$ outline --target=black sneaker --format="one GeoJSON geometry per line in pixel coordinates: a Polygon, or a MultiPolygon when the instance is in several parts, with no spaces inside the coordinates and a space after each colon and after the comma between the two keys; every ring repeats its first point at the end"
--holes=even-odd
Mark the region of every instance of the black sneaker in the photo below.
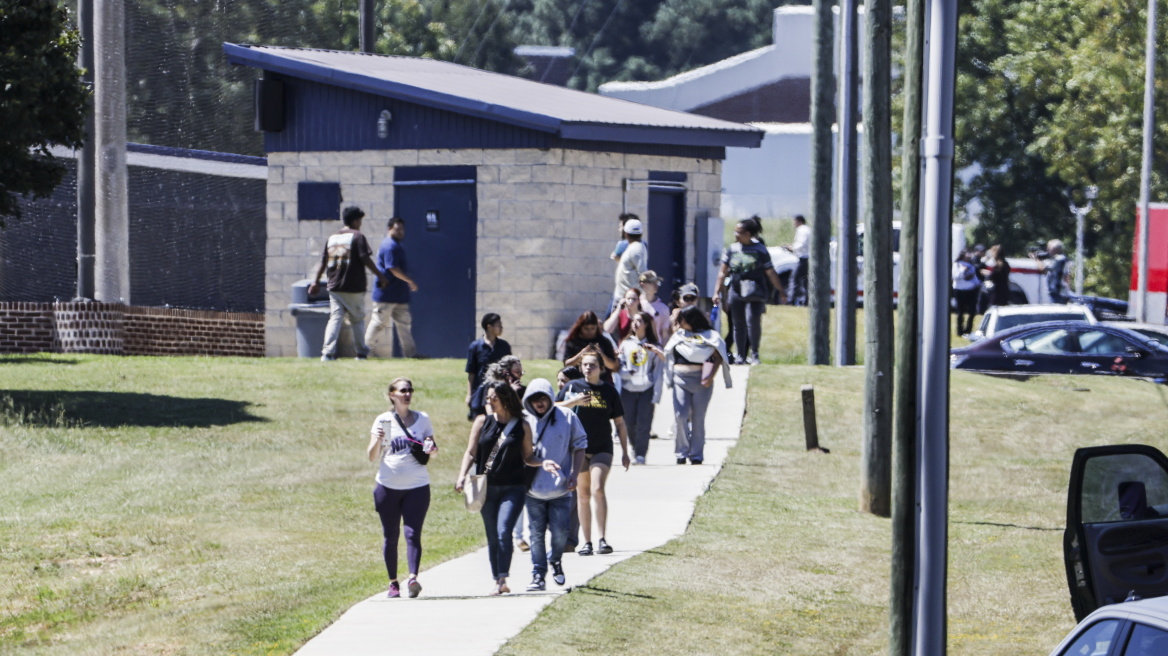
{"type": "Polygon", "coordinates": [[[602,554],[611,554],[613,551],[612,547],[608,544],[604,538],[600,538],[598,544],[598,548],[597,553],[602,554]]]}
{"type": "Polygon", "coordinates": [[[553,579],[556,584],[560,586],[564,585],[566,581],[561,562],[557,561],[551,563],[553,571],[553,579]]]}
{"type": "Polygon", "coordinates": [[[701,465],[704,461],[700,459],[691,459],[690,461],[691,465],[701,465]]]}
{"type": "Polygon", "coordinates": [[[578,555],[585,556],[590,556],[594,554],[592,543],[587,541],[582,548],[577,551],[578,555]]]}
{"type": "Polygon", "coordinates": [[[678,457],[676,461],[677,466],[678,465],[683,465],[687,464],[687,461],[685,457],[678,457]]]}
{"type": "Polygon", "coordinates": [[[544,591],[546,588],[546,583],[542,574],[536,573],[533,577],[532,581],[526,589],[529,592],[544,591]]]}

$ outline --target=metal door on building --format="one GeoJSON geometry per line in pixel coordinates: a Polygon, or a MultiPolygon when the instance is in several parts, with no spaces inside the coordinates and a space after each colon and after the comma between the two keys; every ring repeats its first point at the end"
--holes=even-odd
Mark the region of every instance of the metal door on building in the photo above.
{"type": "MultiPolygon", "coordinates": [[[[656,272],[662,279],[659,296],[667,302],[673,290],[685,283],[685,270],[686,185],[684,173],[660,172],[650,172],[648,188],[648,226],[649,268],[656,272]]],[[[703,295],[709,295],[709,290],[702,289],[703,295]]]]}
{"type": "Polygon", "coordinates": [[[476,169],[472,166],[395,167],[395,214],[405,219],[406,233],[404,246],[407,252],[409,272],[420,289],[411,295],[412,332],[419,357],[465,357],[467,346],[475,337],[476,244],[477,236],[476,169]]]}

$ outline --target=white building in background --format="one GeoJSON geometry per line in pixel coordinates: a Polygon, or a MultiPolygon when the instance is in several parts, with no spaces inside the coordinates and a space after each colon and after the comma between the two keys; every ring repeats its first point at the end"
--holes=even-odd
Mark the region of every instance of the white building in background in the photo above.
{"type": "MultiPolygon", "coordinates": [[[[814,51],[815,17],[812,6],[781,7],[774,10],[773,44],[657,82],[611,82],[599,86],[600,94],[645,104],[749,124],[766,131],[761,149],[728,148],[722,171],[723,186],[721,216],[729,221],[757,214],[764,217],[786,217],[808,212],[810,205],[811,171],[810,78],[814,51]]],[[[863,53],[862,30],[859,50],[863,53]]]]}

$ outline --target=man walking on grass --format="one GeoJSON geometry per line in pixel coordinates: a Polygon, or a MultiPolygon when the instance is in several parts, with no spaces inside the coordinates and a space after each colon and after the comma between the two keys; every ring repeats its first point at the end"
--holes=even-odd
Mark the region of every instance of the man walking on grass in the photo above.
{"type": "Polygon", "coordinates": [[[364,340],[364,298],[367,283],[365,268],[377,277],[379,287],[384,287],[388,281],[377,268],[366,238],[359,230],[365,213],[357,207],[346,207],[342,214],[343,228],[329,237],[308,291],[311,296],[318,291],[321,276],[327,271],[327,286],[330,302],[330,314],[325,333],[321,359],[327,361],[336,359],[337,344],[344,318],[348,316],[351,326],[357,359],[365,359],[369,352],[364,340]]]}
{"type": "Polygon", "coordinates": [[[388,284],[374,289],[372,295],[373,303],[372,318],[365,335],[366,344],[370,350],[379,356],[382,352],[378,347],[384,337],[387,345],[386,353],[392,356],[392,341],[391,328],[396,329],[403,356],[409,358],[416,357],[415,343],[412,334],[412,319],[409,308],[410,293],[419,289],[413,279],[409,277],[405,251],[402,245],[405,235],[405,220],[396,216],[389,219],[387,237],[381,242],[375,263],[388,279],[388,284]]]}

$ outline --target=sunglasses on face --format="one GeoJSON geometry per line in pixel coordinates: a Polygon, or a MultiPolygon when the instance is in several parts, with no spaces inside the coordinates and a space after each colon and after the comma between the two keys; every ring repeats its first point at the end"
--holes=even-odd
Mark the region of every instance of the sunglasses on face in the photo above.
{"type": "Polygon", "coordinates": [[[414,389],[411,387],[407,387],[409,388],[404,388],[395,390],[395,392],[402,394],[410,394],[414,393],[414,389]]]}

